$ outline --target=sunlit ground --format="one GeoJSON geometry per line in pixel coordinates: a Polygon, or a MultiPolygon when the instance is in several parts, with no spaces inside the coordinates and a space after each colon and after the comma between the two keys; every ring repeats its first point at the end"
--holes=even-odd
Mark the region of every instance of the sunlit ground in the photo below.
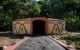
{"type": "Polygon", "coordinates": [[[11,39],[8,37],[4,37],[0,36],[0,46],[8,46],[12,45],[18,40],[20,39],[11,39]]]}

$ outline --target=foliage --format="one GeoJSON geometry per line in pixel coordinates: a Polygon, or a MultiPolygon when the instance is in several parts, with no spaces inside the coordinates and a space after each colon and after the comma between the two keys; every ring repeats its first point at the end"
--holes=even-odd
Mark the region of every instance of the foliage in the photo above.
{"type": "Polygon", "coordinates": [[[9,29],[6,29],[6,25],[8,27],[9,25],[9,28],[11,27],[11,24],[12,20],[20,18],[31,17],[29,16],[34,17],[36,15],[40,15],[38,14],[42,11],[40,9],[41,5],[40,4],[36,4],[38,3],[34,0],[0,0],[0,28],[1,30],[0,31],[9,30],[11,29],[9,29]],[[2,28],[4,29],[1,29],[2,28]]]}
{"type": "Polygon", "coordinates": [[[69,34],[65,34],[65,35],[61,37],[61,39],[68,40],[69,42],[69,40],[73,41],[77,38],[76,35],[69,34]]]}
{"type": "Polygon", "coordinates": [[[80,48],[80,42],[74,42],[76,48],[80,48]]]}
{"type": "Polygon", "coordinates": [[[12,17],[2,14],[0,14],[0,28],[3,28],[1,29],[0,30],[1,31],[11,30],[11,28],[10,28],[12,23],[11,20],[12,22],[12,17]]]}
{"type": "Polygon", "coordinates": [[[62,40],[65,40],[66,44],[69,45],[74,45],[72,46],[80,48],[80,39],[79,41],[80,37],[80,34],[76,34],[66,33],[67,34],[59,35],[57,36],[56,34],[56,36],[62,40]]]}
{"type": "Polygon", "coordinates": [[[64,20],[66,23],[66,30],[71,31],[79,31],[80,27],[80,19],[79,21],[80,18],[75,16],[73,17],[64,18],[64,20]]]}
{"type": "Polygon", "coordinates": [[[80,22],[79,18],[80,20],[80,1],[78,0],[38,0],[40,1],[32,0],[0,0],[0,29],[4,27],[5,26],[3,26],[6,20],[7,20],[6,24],[9,23],[11,23],[12,20],[21,18],[36,17],[46,17],[55,18],[64,19],[65,20],[67,25],[66,24],[66,29],[72,31],[74,31],[79,30],[80,32],[79,28],[80,30],[80,25],[79,27],[80,23],[79,20],[80,22]],[[8,18],[6,18],[7,15],[8,18]]]}

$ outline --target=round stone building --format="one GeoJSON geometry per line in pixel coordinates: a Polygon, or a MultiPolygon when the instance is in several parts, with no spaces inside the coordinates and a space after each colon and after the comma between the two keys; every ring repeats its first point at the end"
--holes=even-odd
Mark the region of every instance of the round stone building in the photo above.
{"type": "Polygon", "coordinates": [[[59,19],[45,18],[27,18],[25,19],[18,19],[13,21],[12,25],[13,29],[13,33],[16,34],[30,35],[51,35],[55,33],[59,33],[62,34],[65,30],[65,22],[64,21],[59,19]]]}

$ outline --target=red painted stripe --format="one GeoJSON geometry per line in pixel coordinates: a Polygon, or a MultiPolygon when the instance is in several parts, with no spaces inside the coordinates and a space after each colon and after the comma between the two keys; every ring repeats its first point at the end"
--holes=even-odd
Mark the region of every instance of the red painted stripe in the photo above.
{"type": "Polygon", "coordinates": [[[6,50],[13,50],[17,47],[21,45],[19,44],[21,44],[28,39],[29,39],[29,37],[25,37],[25,38],[21,40],[14,45],[7,48],[6,50]]]}
{"type": "Polygon", "coordinates": [[[47,35],[48,31],[48,18],[44,18],[38,17],[40,18],[31,18],[31,21],[30,28],[31,26],[30,30],[31,34],[33,32],[32,28],[33,30],[33,23],[32,25],[33,21],[38,20],[46,21],[45,22],[45,30],[47,35]]]}

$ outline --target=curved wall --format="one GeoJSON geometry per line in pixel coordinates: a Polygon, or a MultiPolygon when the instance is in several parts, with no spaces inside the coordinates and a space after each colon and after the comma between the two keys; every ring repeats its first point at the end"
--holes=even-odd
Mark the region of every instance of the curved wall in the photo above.
{"type": "Polygon", "coordinates": [[[14,34],[24,34],[28,35],[28,34],[32,35],[33,31],[32,28],[33,30],[33,21],[38,20],[46,21],[45,22],[45,26],[46,34],[51,34],[58,33],[62,34],[65,30],[65,22],[62,20],[58,19],[44,18],[28,18],[26,19],[14,20],[12,25],[14,34]]]}

